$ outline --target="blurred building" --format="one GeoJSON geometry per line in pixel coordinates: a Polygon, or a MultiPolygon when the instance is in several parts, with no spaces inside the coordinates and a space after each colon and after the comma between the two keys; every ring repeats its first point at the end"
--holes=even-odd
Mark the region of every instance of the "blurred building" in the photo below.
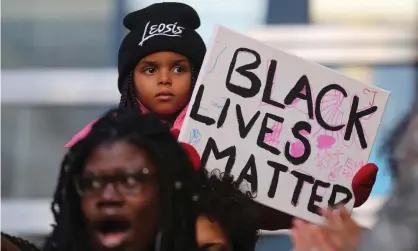
{"type": "MultiPolygon", "coordinates": [[[[49,212],[49,205],[55,185],[61,159],[64,153],[62,146],[82,127],[118,102],[116,62],[118,46],[125,32],[120,22],[126,13],[159,1],[147,0],[60,0],[2,0],[2,38],[1,49],[2,62],[1,161],[2,231],[24,236],[41,237],[49,231],[52,218],[49,212]]],[[[381,170],[370,202],[354,213],[363,226],[373,225],[373,216],[390,190],[391,180],[385,156],[379,152],[386,135],[408,109],[416,94],[416,69],[413,64],[417,59],[417,5],[415,0],[339,0],[190,0],[183,1],[195,7],[201,16],[203,25],[199,30],[204,39],[208,41],[215,23],[249,35],[273,46],[335,69],[369,84],[377,85],[392,93],[370,161],[377,163],[381,170]]],[[[260,240],[259,251],[266,251],[290,248],[288,241],[274,233],[269,233],[260,240]]]]}

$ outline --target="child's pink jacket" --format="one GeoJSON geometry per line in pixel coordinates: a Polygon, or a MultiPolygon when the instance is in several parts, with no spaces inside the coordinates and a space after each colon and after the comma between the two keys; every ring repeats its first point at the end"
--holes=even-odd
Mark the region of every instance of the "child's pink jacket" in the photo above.
{"type": "MultiPolygon", "coordinates": [[[[91,130],[97,119],[88,124],[80,131],[72,137],[72,139],[63,147],[67,148],[70,148],[79,141],[88,135],[88,134],[91,130]]],[[[188,106],[186,106],[181,112],[177,118],[176,119],[172,127],[172,129],[180,131],[182,125],[187,111],[188,106]]],[[[140,108],[143,113],[147,113],[148,111],[144,106],[140,105],[140,108]]]]}

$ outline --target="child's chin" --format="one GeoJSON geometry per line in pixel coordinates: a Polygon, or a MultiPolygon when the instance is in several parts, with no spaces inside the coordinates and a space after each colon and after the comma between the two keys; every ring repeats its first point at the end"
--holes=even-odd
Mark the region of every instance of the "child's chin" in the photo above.
{"type": "Polygon", "coordinates": [[[158,109],[155,109],[155,112],[159,115],[163,117],[166,117],[174,115],[177,111],[174,107],[166,105],[162,105],[156,108],[158,109]]]}

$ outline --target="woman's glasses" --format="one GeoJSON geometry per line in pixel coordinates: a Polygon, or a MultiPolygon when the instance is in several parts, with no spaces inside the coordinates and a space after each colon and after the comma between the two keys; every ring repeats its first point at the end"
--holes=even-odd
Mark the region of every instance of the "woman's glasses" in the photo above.
{"type": "Polygon", "coordinates": [[[112,184],[117,191],[121,194],[126,195],[130,195],[139,193],[143,184],[151,178],[148,168],[143,168],[141,171],[128,173],[120,173],[112,175],[96,175],[88,174],[77,176],[74,181],[75,185],[77,191],[80,196],[98,196],[102,194],[104,190],[107,185],[112,184]]]}

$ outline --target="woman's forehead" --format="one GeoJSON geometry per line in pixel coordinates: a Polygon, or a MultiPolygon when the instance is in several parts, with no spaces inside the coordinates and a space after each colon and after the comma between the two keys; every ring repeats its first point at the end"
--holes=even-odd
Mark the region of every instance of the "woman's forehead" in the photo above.
{"type": "Polygon", "coordinates": [[[100,145],[93,150],[85,163],[84,172],[102,172],[122,171],[126,169],[133,171],[138,170],[144,168],[154,168],[150,160],[146,151],[132,144],[122,141],[115,141],[117,142],[108,143],[100,145]]]}

